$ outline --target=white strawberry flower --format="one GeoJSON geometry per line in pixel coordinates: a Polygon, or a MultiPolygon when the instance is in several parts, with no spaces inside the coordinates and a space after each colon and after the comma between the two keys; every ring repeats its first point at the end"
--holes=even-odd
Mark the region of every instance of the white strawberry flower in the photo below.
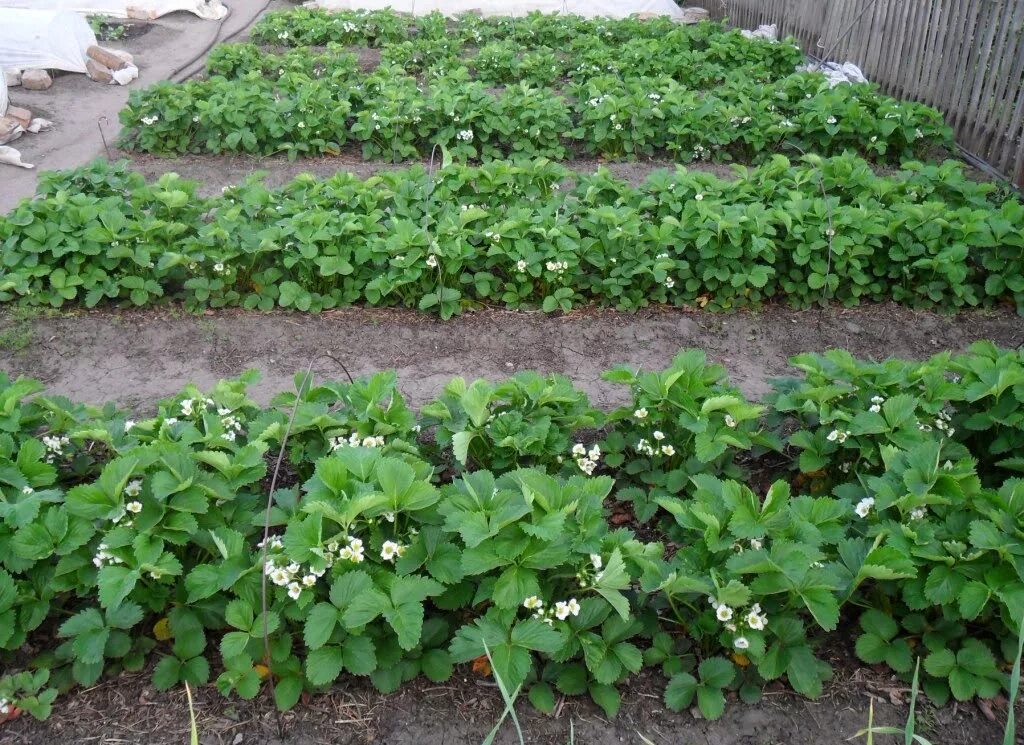
{"type": "Polygon", "coordinates": [[[291,580],[291,576],[284,568],[277,568],[269,575],[272,582],[278,586],[286,586],[291,580]]]}
{"type": "Polygon", "coordinates": [[[855,507],[855,512],[859,517],[864,518],[870,513],[875,503],[874,497],[864,497],[855,507]]]}
{"type": "Polygon", "coordinates": [[[733,616],[733,609],[725,604],[717,605],[716,612],[716,616],[719,621],[724,622],[730,621],[733,616]]]}

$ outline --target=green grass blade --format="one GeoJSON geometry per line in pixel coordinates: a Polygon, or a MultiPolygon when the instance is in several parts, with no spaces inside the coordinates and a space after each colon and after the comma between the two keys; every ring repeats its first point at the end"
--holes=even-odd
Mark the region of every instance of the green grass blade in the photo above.
{"type": "Polygon", "coordinates": [[[918,693],[920,660],[918,656],[912,680],[912,684],[909,709],[905,730],[905,745],[914,745],[914,739],[916,724],[915,712],[918,693]]]}
{"type": "Polygon", "coordinates": [[[1016,731],[1015,716],[1015,706],[1020,684],[1022,655],[1024,657],[1024,618],[1022,618],[1018,633],[1018,650],[1010,678],[1008,709],[1008,717],[1002,745],[1014,745],[1016,731]]]}
{"type": "Polygon", "coordinates": [[[199,745],[199,741],[196,718],[189,684],[186,681],[185,686],[190,718],[190,745],[199,745]]]}
{"type": "Polygon", "coordinates": [[[521,727],[514,709],[515,701],[521,690],[521,686],[510,694],[496,668],[485,641],[484,650],[505,705],[505,709],[497,723],[484,740],[482,745],[491,745],[506,717],[510,716],[517,733],[520,745],[525,745],[525,741],[521,727]]]}

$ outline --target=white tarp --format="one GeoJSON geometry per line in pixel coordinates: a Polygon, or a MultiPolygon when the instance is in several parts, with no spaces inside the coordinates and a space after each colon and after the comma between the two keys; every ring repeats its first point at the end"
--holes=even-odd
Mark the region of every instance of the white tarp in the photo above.
{"type": "Polygon", "coordinates": [[[679,20],[683,19],[683,10],[672,0],[513,0],[509,3],[498,0],[391,0],[314,0],[305,5],[330,10],[377,10],[389,8],[399,12],[421,15],[436,11],[448,16],[454,16],[469,12],[479,12],[486,16],[522,16],[531,12],[558,13],[588,17],[624,18],[636,14],[664,15],[679,20]]]}
{"type": "Polygon", "coordinates": [[[86,49],[98,42],[85,17],[72,12],[8,9],[0,9],[0,68],[21,69],[56,69],[74,72],[86,72],[86,49]]]}
{"type": "Polygon", "coordinates": [[[770,41],[777,41],[778,37],[778,32],[777,25],[773,24],[769,25],[761,25],[755,30],[741,30],[741,35],[749,39],[762,39],[770,41]]]}
{"type": "Polygon", "coordinates": [[[176,11],[186,11],[205,19],[219,20],[227,16],[228,10],[220,0],[0,0],[0,8],[43,10],[60,10],[92,15],[151,20],[176,11]]]}
{"type": "Polygon", "coordinates": [[[797,68],[800,71],[820,72],[828,79],[830,87],[845,83],[864,83],[869,82],[859,67],[851,62],[842,63],[830,62],[817,63],[809,62],[797,68]]]}
{"type": "MultiPolygon", "coordinates": [[[[6,81],[6,75],[0,74],[0,117],[1,116],[5,115],[9,105],[8,87],[6,81]]],[[[2,68],[0,68],[0,72],[2,74],[2,68]]]]}

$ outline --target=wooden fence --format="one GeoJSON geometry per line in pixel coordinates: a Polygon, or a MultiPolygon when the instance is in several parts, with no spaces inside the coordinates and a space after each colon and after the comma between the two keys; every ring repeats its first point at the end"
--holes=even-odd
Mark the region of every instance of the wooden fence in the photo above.
{"type": "Polygon", "coordinates": [[[861,67],[867,77],[895,97],[918,100],[942,110],[961,147],[1019,186],[1024,188],[1024,0],[695,0],[684,0],[683,4],[707,8],[715,19],[727,18],[732,26],[751,29],[761,24],[778,24],[780,37],[794,36],[809,55],[841,62],[851,61],[861,67]]]}

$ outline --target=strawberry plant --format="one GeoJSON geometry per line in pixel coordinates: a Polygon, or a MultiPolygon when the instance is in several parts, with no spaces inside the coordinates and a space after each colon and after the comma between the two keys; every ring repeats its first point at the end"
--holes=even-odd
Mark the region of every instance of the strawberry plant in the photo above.
{"type": "Polygon", "coordinates": [[[421,410],[424,426],[435,427],[436,444],[441,448],[452,447],[452,456],[461,468],[483,468],[501,472],[517,464],[559,470],[560,465],[571,458],[578,462],[586,460],[588,472],[592,472],[601,456],[592,459],[579,457],[576,432],[596,428],[602,423],[602,415],[590,407],[587,397],[562,376],[543,377],[533,372],[522,372],[495,386],[481,379],[468,384],[461,378],[454,379],[446,387],[441,397],[421,410]]]}
{"type": "MultiPolygon", "coordinates": [[[[534,705],[551,711],[556,695],[588,695],[611,716],[621,705],[617,687],[645,665],[659,667],[668,680],[664,702],[674,709],[696,703],[707,717],[721,716],[727,690],[754,701],[765,682],[782,679],[802,695],[818,696],[831,669],[815,652],[844,619],[857,624],[856,655],[908,679],[920,658],[923,689],[934,702],[996,696],[1005,685],[1024,603],[1020,548],[1024,481],[1011,477],[1021,453],[1015,411],[1021,354],[983,344],[962,355],[941,354],[925,362],[863,363],[838,352],[794,359],[806,380],[782,382],[763,408],[745,402],[698,351],[682,352],[665,372],[612,371],[608,378],[631,385],[634,401],[604,418],[566,378],[524,372],[498,385],[457,380],[417,417],[403,404],[393,372],[344,383],[296,378],[296,390],[261,408],[246,394],[253,372],[204,392],[190,385],[145,417],[43,397],[35,381],[0,379],[0,655],[7,664],[20,649],[57,639],[31,662],[40,671],[0,677],[0,707],[46,717],[57,690],[152,666],[155,687],[212,683],[225,695],[256,698],[273,676],[277,707],[286,709],[346,675],[363,675],[385,693],[420,675],[443,682],[462,664],[488,654],[505,684],[527,689],[534,705]],[[667,515],[650,543],[611,523],[613,479],[645,485],[644,498],[667,515]],[[798,475],[776,462],[770,486],[743,483],[737,455],[749,459],[776,443],[767,428],[791,429],[798,475]],[[273,495],[264,493],[269,464],[287,434],[288,461],[273,495]],[[615,448],[635,437],[658,443],[658,457],[615,448]],[[607,426],[603,443],[585,444],[590,429],[607,426]]],[[[542,166],[481,186],[480,201],[523,188],[536,173],[559,174],[542,166]]],[[[318,181],[293,185],[295,195],[317,193],[318,181]]],[[[451,179],[458,193],[472,183],[451,179]]],[[[257,198],[241,209],[263,210],[257,198]]]]}
{"type": "Polygon", "coordinates": [[[761,423],[762,407],[748,403],[727,381],[724,367],[707,364],[704,353],[698,350],[687,350],[674,358],[665,371],[643,372],[624,367],[607,372],[604,380],[630,386],[633,401],[629,406],[615,410],[608,419],[617,426],[603,443],[606,464],[639,484],[618,489],[617,498],[631,501],[636,518],[645,523],[655,515],[660,498],[684,492],[693,476],[704,473],[738,477],[744,473],[736,462],[736,456],[751,450],[778,447],[772,436],[763,430],[761,423]]]}
{"type": "MultiPolygon", "coordinates": [[[[825,160],[812,155],[797,165],[780,156],[754,169],[739,169],[733,182],[688,169],[656,172],[636,187],[602,170],[579,176],[547,161],[497,161],[477,167],[446,162],[441,151],[442,167],[431,175],[418,166],[361,180],[345,173],[320,181],[308,175],[271,190],[253,178],[212,198],[196,198],[196,185],[169,174],[150,185],[121,167],[95,166],[44,179],[39,199],[24,202],[0,223],[0,300],[52,305],[127,302],[144,305],[170,297],[192,308],[236,306],[265,310],[279,306],[312,312],[361,303],[415,307],[448,316],[482,303],[558,312],[587,302],[630,310],[654,303],[731,309],[783,297],[798,308],[817,303],[895,300],[914,307],[977,306],[1014,298],[1013,262],[1005,263],[1021,231],[1005,220],[1018,201],[991,204],[984,193],[937,185],[951,200],[921,202],[922,176],[910,190],[896,177],[875,177],[864,161],[849,155],[825,160]],[[822,193],[823,180],[848,176],[844,190],[822,193]],[[342,214],[333,207],[341,201],[350,207],[342,214]]],[[[499,133],[512,126],[532,127],[527,153],[555,153],[560,112],[521,108],[522,120],[503,115],[486,92],[438,97],[437,108],[409,116],[406,98],[395,98],[396,109],[352,130],[369,149],[398,159],[415,152],[423,121],[449,118],[450,145],[465,155],[471,149],[497,153],[499,133]]],[[[539,89],[510,89],[510,93],[532,99],[539,89]]],[[[950,182],[949,170],[935,178],[950,182]]]]}

